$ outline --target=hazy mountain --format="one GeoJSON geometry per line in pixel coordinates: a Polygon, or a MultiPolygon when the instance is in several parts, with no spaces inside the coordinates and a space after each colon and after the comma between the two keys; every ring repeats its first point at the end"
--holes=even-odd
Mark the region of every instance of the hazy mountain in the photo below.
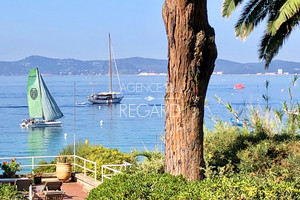
{"type": "Polygon", "coordinates": [[[283,69],[283,72],[288,72],[293,74],[296,73],[300,73],[300,63],[296,62],[285,61],[279,60],[274,60],[270,65],[268,70],[264,70],[264,63],[261,62],[257,63],[239,63],[221,59],[218,59],[216,62],[215,72],[220,71],[222,71],[224,75],[225,74],[247,74],[268,73],[277,73],[279,69],[283,69]]]}
{"type": "MultiPolygon", "coordinates": [[[[38,67],[41,73],[46,74],[75,75],[84,75],[88,74],[92,71],[97,74],[107,74],[109,69],[107,60],[96,60],[84,61],[73,59],[57,59],[38,56],[31,56],[21,60],[9,62],[4,61],[0,61],[0,75],[27,75],[30,69],[38,67]]],[[[216,62],[215,72],[221,71],[225,74],[246,74],[267,73],[276,72],[280,67],[284,72],[295,73],[300,73],[300,63],[276,60],[271,63],[269,70],[264,70],[264,63],[241,63],[220,59],[219,58],[216,62]]],[[[167,73],[167,60],[132,57],[134,58],[117,59],[116,61],[118,68],[120,74],[129,74],[152,73],[167,73]]]]}
{"type": "MultiPolygon", "coordinates": [[[[84,75],[88,74],[92,71],[97,74],[107,74],[109,70],[109,64],[107,60],[96,60],[84,61],[73,59],[56,59],[39,56],[31,56],[24,59],[17,61],[10,62],[6,62],[0,61],[0,75],[21,75],[28,74],[30,69],[38,67],[41,73],[46,74],[57,74],[66,75],[71,74],[78,75],[82,74],[84,75]]],[[[135,57],[133,58],[120,59],[116,60],[118,68],[119,74],[138,74],[143,72],[152,73],[165,73],[167,70],[167,60],[152,59],[135,57]]],[[[114,68],[114,61],[113,66],[114,68]]]]}

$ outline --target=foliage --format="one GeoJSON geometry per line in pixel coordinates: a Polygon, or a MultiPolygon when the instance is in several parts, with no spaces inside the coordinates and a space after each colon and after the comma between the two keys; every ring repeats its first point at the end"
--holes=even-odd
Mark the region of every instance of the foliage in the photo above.
{"type": "MultiPolygon", "coordinates": [[[[266,0],[248,0],[244,7],[242,12],[235,26],[236,37],[240,37],[241,39],[245,40],[254,29],[258,25],[265,19],[267,20],[267,24],[265,32],[260,44],[259,51],[259,57],[265,61],[265,66],[268,67],[273,58],[278,52],[280,48],[284,42],[289,36],[294,29],[299,24],[300,18],[300,0],[272,0],[274,1],[266,0]]],[[[246,1],[240,0],[224,0],[222,12],[223,17],[229,18],[234,10],[241,4],[246,1]]]]}
{"type": "MultiPolygon", "coordinates": [[[[100,145],[92,145],[86,144],[82,142],[80,142],[76,144],[76,155],[92,161],[97,163],[97,176],[99,180],[101,177],[101,165],[114,164],[121,164],[125,161],[130,163],[134,163],[135,159],[128,153],[123,153],[119,151],[117,150],[119,149],[108,149],[100,145]]],[[[60,155],[73,155],[73,145],[69,145],[63,149],[60,153],[60,155]]],[[[40,167],[36,169],[43,172],[54,172],[55,170],[55,166],[51,167],[40,167]]],[[[90,169],[94,169],[94,165],[88,162],[87,161],[86,166],[86,167],[90,169]]],[[[82,166],[84,165],[83,160],[76,159],[76,163],[81,165],[82,166]]],[[[83,170],[79,167],[75,169],[78,172],[83,172],[83,170]]],[[[87,175],[93,176],[95,175],[87,171],[87,175]]],[[[52,161],[50,162],[55,164],[58,160],[54,160],[56,161],[52,161]]],[[[73,158],[71,158],[70,162],[72,163],[74,162],[73,158]]],[[[44,164],[48,162],[42,161],[44,164]]]]}
{"type": "Polygon", "coordinates": [[[57,158],[57,162],[60,163],[71,163],[71,161],[72,159],[66,156],[60,155],[61,156],[57,158]]]}
{"type": "Polygon", "coordinates": [[[135,157],[142,156],[145,158],[141,161],[143,162],[136,162],[133,166],[131,172],[136,173],[141,173],[145,174],[152,173],[164,173],[165,161],[164,163],[165,159],[164,154],[157,149],[153,150],[155,151],[144,151],[140,152],[136,150],[133,150],[132,155],[135,157]]]}
{"type": "Polygon", "coordinates": [[[16,173],[14,172],[21,171],[20,164],[21,166],[21,163],[17,163],[15,158],[10,161],[12,162],[6,161],[5,161],[2,163],[0,163],[0,166],[2,170],[4,170],[3,174],[16,173]]]}
{"type": "Polygon", "coordinates": [[[0,184],[0,199],[3,200],[23,200],[27,199],[22,196],[24,195],[18,194],[18,193],[17,189],[15,187],[8,184],[0,184]]]}
{"type": "Polygon", "coordinates": [[[291,110],[295,112],[296,107],[291,99],[292,105],[285,111],[280,111],[274,112],[268,103],[264,110],[256,108],[252,108],[249,116],[244,120],[240,118],[239,114],[229,103],[224,104],[232,114],[243,120],[244,124],[242,128],[237,127],[225,122],[216,121],[214,130],[210,131],[206,130],[204,145],[204,154],[206,162],[205,174],[206,178],[202,181],[190,182],[186,181],[182,176],[173,176],[163,173],[160,169],[164,166],[163,161],[163,157],[160,152],[156,151],[134,152],[134,155],[140,155],[145,156],[144,160],[133,167],[131,171],[115,176],[110,180],[103,183],[89,193],[88,200],[99,199],[300,199],[300,136],[297,134],[299,130],[299,119],[293,115],[288,115],[291,110]],[[286,123],[282,122],[284,117],[287,121],[286,123]],[[289,127],[293,124],[293,129],[289,127]]]}
{"type": "MultiPolygon", "coordinates": [[[[139,156],[143,156],[146,158],[140,163],[136,163],[133,168],[125,173],[113,177],[111,181],[106,181],[91,191],[87,199],[91,200],[94,199],[300,199],[300,138],[299,134],[300,122],[300,105],[293,100],[292,88],[288,89],[290,98],[289,104],[285,102],[282,109],[272,109],[269,103],[270,97],[268,91],[270,82],[265,81],[266,93],[262,96],[266,104],[265,108],[255,107],[249,107],[250,114],[245,115],[243,120],[241,116],[241,112],[237,112],[230,103],[224,103],[220,98],[216,96],[217,100],[227,108],[234,118],[243,122],[243,126],[239,127],[219,120],[215,120],[215,126],[213,131],[206,130],[204,140],[204,154],[206,162],[205,174],[206,178],[202,181],[190,182],[186,181],[182,176],[173,176],[163,173],[164,161],[163,155],[157,150],[151,152],[147,151],[141,152],[134,151],[132,155],[139,156]]],[[[297,76],[295,76],[292,82],[292,86],[296,85],[297,76]]]]}
{"type": "Polygon", "coordinates": [[[177,193],[180,189],[185,187],[187,184],[186,180],[182,176],[178,177],[175,177],[168,174],[147,174],[137,173],[132,175],[126,174],[121,174],[113,177],[111,181],[107,181],[100,185],[89,193],[87,200],[98,199],[169,199],[177,193]]]}
{"type": "Polygon", "coordinates": [[[116,176],[110,181],[105,182],[90,192],[86,200],[111,199],[296,199],[300,197],[300,182],[287,182],[283,181],[279,182],[259,177],[241,176],[228,177],[224,176],[218,176],[212,179],[208,178],[202,181],[190,182],[186,181],[182,176],[172,176],[168,174],[121,174],[116,176]]]}
{"type": "Polygon", "coordinates": [[[55,172],[56,167],[55,169],[56,160],[53,160],[49,162],[43,161],[40,162],[39,165],[53,164],[53,166],[40,166],[34,170],[39,171],[43,173],[51,173],[55,172]]]}
{"type": "Polygon", "coordinates": [[[38,169],[32,169],[31,174],[32,177],[42,177],[43,172],[42,174],[42,172],[37,170],[38,169]]]}

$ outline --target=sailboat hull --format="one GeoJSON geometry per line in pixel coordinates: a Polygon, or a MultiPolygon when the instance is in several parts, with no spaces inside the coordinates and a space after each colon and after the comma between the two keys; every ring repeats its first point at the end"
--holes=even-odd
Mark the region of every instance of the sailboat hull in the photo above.
{"type": "Polygon", "coordinates": [[[20,124],[21,127],[26,128],[35,128],[52,127],[62,127],[62,122],[58,121],[54,121],[38,120],[25,120],[24,122],[20,124]]]}
{"type": "Polygon", "coordinates": [[[92,96],[92,95],[88,97],[88,101],[89,101],[94,104],[115,104],[120,103],[123,98],[124,97],[118,97],[114,98],[102,99],[96,97],[98,96],[92,96]]]}

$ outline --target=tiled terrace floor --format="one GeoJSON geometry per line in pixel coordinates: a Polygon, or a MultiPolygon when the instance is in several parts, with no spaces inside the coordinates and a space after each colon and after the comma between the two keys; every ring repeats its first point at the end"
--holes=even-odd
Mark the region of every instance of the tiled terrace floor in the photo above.
{"type": "MultiPolygon", "coordinates": [[[[62,188],[65,192],[64,200],[65,199],[82,200],[84,200],[88,195],[89,194],[83,191],[83,186],[76,182],[66,182],[68,183],[63,183],[62,188]]],[[[35,193],[34,200],[38,200],[43,199],[37,195],[38,191],[37,190],[37,186],[33,186],[33,189],[35,193]]]]}

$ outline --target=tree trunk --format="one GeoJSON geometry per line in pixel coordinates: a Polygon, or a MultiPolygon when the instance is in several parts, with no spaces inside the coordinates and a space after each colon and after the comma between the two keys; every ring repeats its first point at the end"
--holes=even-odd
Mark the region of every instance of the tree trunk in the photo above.
{"type": "Polygon", "coordinates": [[[214,30],[209,24],[207,18],[207,4],[206,0],[165,0],[163,8],[163,17],[168,38],[168,51],[169,56],[167,89],[165,99],[166,110],[165,127],[165,136],[166,172],[175,175],[183,175],[189,180],[200,180],[204,178],[203,168],[205,165],[203,155],[203,128],[204,106],[207,88],[217,55],[214,30]]]}

